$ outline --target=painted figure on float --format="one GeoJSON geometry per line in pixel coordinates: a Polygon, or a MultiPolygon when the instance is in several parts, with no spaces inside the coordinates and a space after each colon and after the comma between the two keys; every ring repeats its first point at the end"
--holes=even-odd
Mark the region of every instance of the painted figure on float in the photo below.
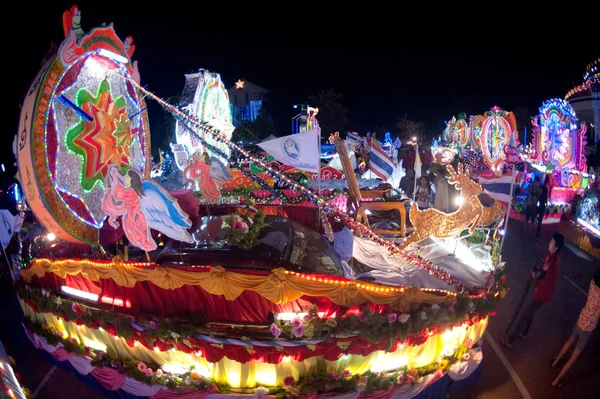
{"type": "Polygon", "coordinates": [[[195,191],[199,191],[206,203],[214,204],[218,204],[221,194],[220,189],[224,186],[225,182],[233,177],[228,168],[223,164],[219,158],[215,157],[210,157],[207,151],[200,155],[197,151],[190,159],[188,164],[183,171],[184,179],[191,184],[195,191]]]}
{"type": "Polygon", "coordinates": [[[158,247],[152,237],[150,229],[155,229],[174,239],[184,242],[194,242],[187,229],[191,227],[191,222],[188,216],[179,206],[176,199],[166,192],[163,188],[153,181],[143,179],[142,175],[138,170],[131,168],[123,176],[117,167],[113,165],[109,169],[105,182],[107,193],[102,202],[102,208],[109,217],[108,222],[115,228],[119,227],[118,216],[123,217],[121,222],[124,231],[131,244],[146,251],[152,251],[158,247]]]}

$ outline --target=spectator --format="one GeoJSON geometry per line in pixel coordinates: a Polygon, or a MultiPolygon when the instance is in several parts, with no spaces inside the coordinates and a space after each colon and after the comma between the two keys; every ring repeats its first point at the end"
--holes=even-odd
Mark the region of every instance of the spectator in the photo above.
{"type": "Polygon", "coordinates": [[[561,380],[577,359],[585,347],[600,318],[600,268],[598,268],[590,284],[587,302],[581,311],[578,319],[569,338],[563,346],[560,352],[553,360],[551,364],[552,368],[556,367],[560,361],[572,345],[576,345],[570,357],[554,380],[551,385],[560,388],[565,383],[561,380]]]}
{"type": "Polygon", "coordinates": [[[534,281],[535,285],[534,294],[534,299],[523,312],[515,329],[508,337],[502,339],[502,343],[506,346],[510,348],[518,336],[526,340],[536,311],[547,302],[551,300],[556,284],[558,278],[559,264],[559,253],[564,245],[564,236],[559,233],[554,233],[549,244],[549,250],[550,254],[546,257],[541,269],[538,270],[534,268],[531,272],[531,277],[534,281]]]}

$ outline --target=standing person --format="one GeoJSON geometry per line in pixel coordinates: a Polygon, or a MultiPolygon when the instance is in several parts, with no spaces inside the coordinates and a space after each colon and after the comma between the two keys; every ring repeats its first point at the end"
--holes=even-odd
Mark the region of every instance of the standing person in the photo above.
{"type": "Polygon", "coordinates": [[[541,188],[541,192],[538,198],[536,215],[538,220],[538,224],[536,236],[536,240],[539,240],[541,234],[542,224],[544,218],[546,213],[546,208],[548,200],[548,192],[549,194],[548,185],[548,178],[546,178],[541,188]]]}
{"type": "Polygon", "coordinates": [[[435,182],[434,183],[436,187],[436,194],[434,200],[434,208],[442,212],[446,213],[450,213],[449,190],[449,185],[445,177],[445,169],[439,168],[436,172],[435,182]]]}
{"type": "Polygon", "coordinates": [[[535,285],[533,301],[527,307],[523,312],[515,329],[508,337],[502,339],[502,343],[507,347],[511,347],[518,335],[523,339],[527,339],[530,328],[536,311],[543,305],[551,299],[557,282],[559,269],[559,253],[564,245],[564,236],[559,233],[554,233],[549,244],[549,254],[546,258],[540,270],[534,269],[531,272],[531,277],[534,281],[535,285]]]}
{"type": "Polygon", "coordinates": [[[569,359],[562,368],[560,372],[550,385],[561,388],[565,384],[561,380],[580,355],[597,325],[600,317],[600,268],[598,268],[590,284],[587,302],[581,311],[578,319],[569,338],[565,343],[560,352],[553,360],[551,364],[552,368],[556,367],[561,359],[574,343],[575,347],[569,359]]]}
{"type": "Polygon", "coordinates": [[[426,176],[422,176],[419,180],[419,185],[417,188],[416,197],[416,201],[419,209],[425,209],[429,208],[431,200],[432,194],[431,186],[429,180],[426,176]]]}
{"type": "Polygon", "coordinates": [[[539,184],[540,179],[537,175],[531,184],[527,189],[526,192],[528,196],[526,200],[525,225],[526,231],[529,232],[529,222],[535,223],[535,220],[537,212],[537,207],[538,199],[541,193],[541,188],[539,184]]]}

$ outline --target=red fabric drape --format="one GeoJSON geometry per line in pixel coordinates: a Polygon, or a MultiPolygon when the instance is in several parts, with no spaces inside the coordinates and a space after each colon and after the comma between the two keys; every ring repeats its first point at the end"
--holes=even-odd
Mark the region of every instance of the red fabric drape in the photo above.
{"type": "Polygon", "coordinates": [[[69,276],[65,279],[53,274],[49,273],[40,278],[34,276],[31,282],[35,285],[60,292],[60,286],[64,285],[87,292],[92,292],[100,295],[100,300],[105,297],[131,303],[131,308],[116,308],[120,312],[136,315],[142,313],[151,314],[161,317],[168,316],[185,315],[191,313],[200,313],[209,321],[227,321],[253,323],[265,323],[269,321],[269,313],[296,312],[301,312],[315,303],[319,310],[325,313],[324,316],[329,316],[340,308],[327,298],[315,297],[304,297],[286,304],[277,305],[253,291],[245,291],[236,299],[232,301],[225,300],[224,296],[209,294],[200,287],[188,285],[174,290],[163,289],[149,282],[139,282],[133,287],[121,287],[112,280],[102,279],[98,282],[92,282],[81,275],[69,276]]]}

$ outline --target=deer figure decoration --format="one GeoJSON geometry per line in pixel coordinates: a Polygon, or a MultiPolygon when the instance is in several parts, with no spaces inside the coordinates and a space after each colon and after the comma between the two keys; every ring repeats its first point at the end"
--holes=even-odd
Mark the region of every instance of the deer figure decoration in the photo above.
{"type": "Polygon", "coordinates": [[[483,190],[479,184],[470,179],[468,168],[464,168],[462,164],[458,164],[456,171],[451,165],[447,165],[447,169],[450,175],[448,183],[456,186],[464,199],[463,203],[457,211],[447,214],[432,208],[423,210],[419,210],[416,202],[413,202],[410,212],[410,220],[416,230],[402,243],[401,248],[405,248],[412,243],[417,243],[425,239],[430,236],[434,236],[440,238],[445,238],[455,236],[459,234],[464,230],[468,228],[471,234],[482,220],[484,208],[479,199],[478,196],[483,190]]]}

